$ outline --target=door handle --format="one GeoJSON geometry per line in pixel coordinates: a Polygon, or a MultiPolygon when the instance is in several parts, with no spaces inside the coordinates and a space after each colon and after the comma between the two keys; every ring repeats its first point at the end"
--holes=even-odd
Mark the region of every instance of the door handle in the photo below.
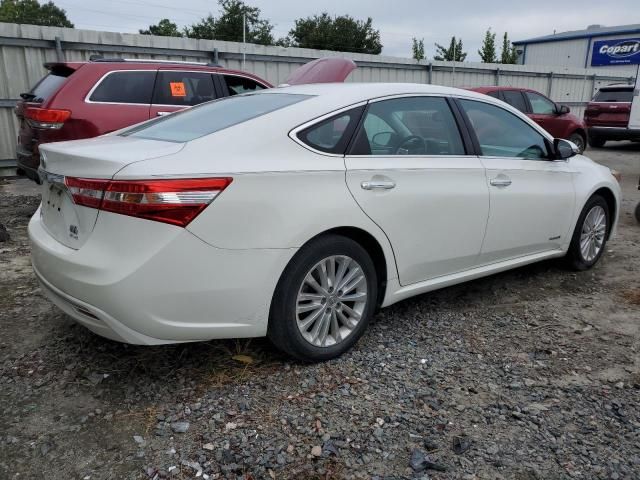
{"type": "Polygon", "coordinates": [[[505,177],[501,178],[495,178],[490,180],[490,184],[493,186],[500,187],[506,187],[512,184],[512,183],[511,179],[505,177]]]}
{"type": "Polygon", "coordinates": [[[396,186],[395,182],[391,181],[374,180],[370,181],[363,181],[361,184],[361,188],[366,190],[370,190],[379,189],[388,190],[392,189],[396,186]]]}
{"type": "Polygon", "coordinates": [[[174,112],[164,111],[160,111],[155,115],[160,116],[164,116],[174,112]]]}

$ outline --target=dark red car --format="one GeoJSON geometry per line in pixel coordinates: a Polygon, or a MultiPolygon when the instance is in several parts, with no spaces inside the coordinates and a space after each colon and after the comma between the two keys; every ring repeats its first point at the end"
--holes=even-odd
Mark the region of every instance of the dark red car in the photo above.
{"type": "Polygon", "coordinates": [[[554,137],[566,139],[576,144],[582,153],[585,149],[587,141],[587,130],[584,122],[570,112],[569,107],[557,104],[539,92],[530,89],[499,86],[468,88],[470,90],[485,94],[504,101],[524,113],[541,126],[554,137]]]}
{"type": "Polygon", "coordinates": [[[608,140],[625,140],[640,141],[640,130],[629,128],[634,90],[634,86],[627,84],[615,84],[601,87],[585,110],[584,118],[589,134],[589,144],[594,147],[603,147],[608,140]]]}
{"type": "Polygon", "coordinates": [[[180,109],[218,98],[271,87],[268,82],[248,73],[230,70],[204,64],[137,60],[127,61],[120,59],[100,59],[88,62],[46,63],[48,74],[28,93],[22,93],[15,110],[20,123],[17,150],[18,169],[23,171],[29,178],[38,181],[39,152],[38,146],[44,143],[93,137],[104,134],[180,109]]]}

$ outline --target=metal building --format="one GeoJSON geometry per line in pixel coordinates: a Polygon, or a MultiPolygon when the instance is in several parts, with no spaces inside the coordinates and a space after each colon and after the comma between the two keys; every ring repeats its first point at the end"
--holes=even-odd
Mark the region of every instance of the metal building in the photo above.
{"type": "Polygon", "coordinates": [[[595,68],[635,75],[640,64],[640,24],[609,27],[599,25],[592,25],[583,30],[565,32],[513,42],[518,53],[518,63],[528,65],[560,66],[578,68],[595,68]]]}

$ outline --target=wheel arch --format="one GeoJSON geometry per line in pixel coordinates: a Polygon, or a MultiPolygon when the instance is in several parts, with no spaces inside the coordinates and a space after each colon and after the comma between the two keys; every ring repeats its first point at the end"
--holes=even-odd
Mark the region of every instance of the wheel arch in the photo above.
{"type": "Polygon", "coordinates": [[[612,190],[606,187],[601,187],[596,190],[588,197],[589,199],[596,195],[602,196],[606,202],[609,209],[609,213],[610,219],[608,227],[607,238],[609,238],[611,234],[614,224],[614,220],[617,216],[617,211],[618,207],[617,202],[615,195],[612,190]]]}
{"type": "Polygon", "coordinates": [[[346,237],[356,242],[364,248],[371,257],[375,267],[378,285],[377,306],[380,307],[385,297],[388,279],[390,273],[395,278],[395,271],[390,271],[390,265],[393,264],[395,269],[395,258],[389,258],[379,240],[373,235],[362,228],[350,226],[339,226],[324,231],[309,239],[306,244],[319,237],[330,234],[339,235],[346,237]]]}

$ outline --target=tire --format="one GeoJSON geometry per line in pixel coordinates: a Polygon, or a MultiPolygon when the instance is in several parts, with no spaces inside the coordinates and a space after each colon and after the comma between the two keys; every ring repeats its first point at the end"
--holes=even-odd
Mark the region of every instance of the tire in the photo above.
{"type": "Polygon", "coordinates": [[[606,140],[598,137],[589,137],[588,143],[590,147],[597,148],[601,148],[605,146],[606,140]]]}
{"type": "Polygon", "coordinates": [[[338,235],[328,234],[314,239],[300,249],[283,272],[275,291],[269,317],[268,337],[279,349],[300,360],[310,362],[326,361],[338,357],[352,347],[363,334],[375,310],[377,302],[377,275],[372,259],[362,246],[349,238],[338,235]],[[342,265],[348,265],[342,276],[343,281],[353,274],[352,281],[346,281],[348,291],[330,290],[330,280],[322,281],[322,265],[328,267],[333,261],[335,277],[339,276],[342,265]],[[341,293],[349,298],[359,298],[355,301],[348,300],[338,301],[341,293]],[[359,277],[359,271],[365,277],[353,286],[353,282],[359,277]],[[304,311],[297,312],[300,305],[304,311]]]}
{"type": "Polygon", "coordinates": [[[639,202],[636,206],[635,211],[635,217],[638,223],[640,223],[640,204],[639,202]]]}
{"type": "Polygon", "coordinates": [[[586,147],[586,143],[585,138],[581,133],[575,132],[569,136],[568,140],[572,142],[578,146],[580,153],[583,153],[586,147]]]}
{"type": "Polygon", "coordinates": [[[604,252],[610,227],[610,217],[609,208],[604,198],[598,195],[594,195],[586,203],[578,219],[567,254],[566,259],[570,267],[576,270],[581,271],[589,269],[596,264],[604,252]],[[587,244],[591,245],[591,241],[583,235],[593,235],[594,245],[593,250],[586,250],[581,247],[587,244]],[[592,228],[590,224],[592,224],[594,219],[599,220],[603,214],[602,223],[597,221],[597,228],[592,228]]]}

